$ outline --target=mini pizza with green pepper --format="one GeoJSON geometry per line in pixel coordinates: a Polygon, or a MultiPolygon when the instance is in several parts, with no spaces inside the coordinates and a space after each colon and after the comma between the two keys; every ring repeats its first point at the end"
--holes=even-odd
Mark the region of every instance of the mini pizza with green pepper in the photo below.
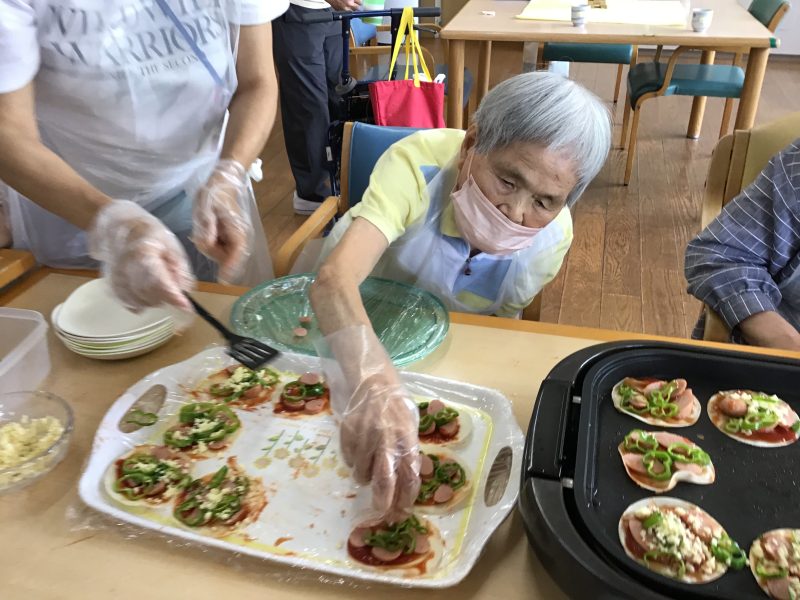
{"type": "Polygon", "coordinates": [[[419,413],[419,441],[424,444],[453,445],[459,444],[467,439],[473,430],[471,420],[464,410],[458,410],[452,406],[438,399],[417,402],[419,413]]]}
{"type": "Polygon", "coordinates": [[[324,413],[330,413],[330,390],[319,374],[312,372],[307,372],[295,380],[285,384],[279,399],[274,408],[274,413],[287,417],[293,418],[318,415],[324,413]]]}
{"type": "Polygon", "coordinates": [[[420,473],[421,485],[415,505],[418,509],[427,512],[449,513],[468,496],[471,488],[471,480],[468,472],[460,460],[451,454],[442,450],[422,447],[420,454],[420,473]]]}
{"type": "Polygon", "coordinates": [[[240,531],[256,520],[267,503],[266,493],[261,479],[248,476],[233,457],[229,457],[226,464],[217,470],[191,482],[176,498],[172,515],[184,526],[217,537],[224,537],[240,531]]]}
{"type": "Polygon", "coordinates": [[[751,571],[758,584],[769,597],[778,600],[800,600],[800,529],[784,529],[770,530],[755,540],[750,548],[749,557],[751,571]]]}
{"type": "Polygon", "coordinates": [[[702,411],[701,404],[687,385],[686,379],[663,380],[652,378],[639,379],[627,377],[615,385],[612,390],[612,400],[617,410],[651,425],[665,427],[684,427],[696,423],[702,411]]]}
{"type": "Polygon", "coordinates": [[[359,564],[383,570],[424,568],[429,573],[442,558],[443,546],[440,532],[427,520],[414,515],[401,522],[359,526],[350,534],[347,545],[347,550],[350,557],[359,564]]]}
{"type": "Polygon", "coordinates": [[[627,473],[634,482],[641,487],[657,493],[661,493],[671,490],[681,481],[704,485],[713,483],[715,479],[715,469],[710,456],[696,444],[687,438],[665,431],[655,431],[651,432],[635,429],[628,433],[619,445],[618,450],[627,473]]]}
{"type": "Polygon", "coordinates": [[[195,397],[201,400],[222,403],[247,409],[252,409],[271,400],[272,394],[279,382],[279,374],[275,370],[268,368],[253,370],[241,365],[233,365],[223,369],[200,382],[193,392],[195,397]]]}
{"type": "Polygon", "coordinates": [[[707,406],[708,415],[713,424],[723,433],[740,442],[758,447],[778,447],[790,445],[797,441],[800,430],[800,419],[795,411],[784,401],[777,396],[750,390],[730,390],[718,392],[710,399],[707,406]]]}
{"type": "Polygon", "coordinates": [[[747,556],[735,541],[731,539],[720,524],[700,507],[680,499],[667,497],[641,499],[629,506],[620,518],[618,531],[620,542],[629,557],[649,570],[669,578],[691,584],[701,584],[713,581],[725,574],[729,568],[736,570],[743,569],[747,563],[747,556]]]}
{"type": "Polygon", "coordinates": [[[223,451],[232,443],[234,437],[241,427],[241,422],[232,409],[226,405],[213,403],[193,403],[182,406],[178,415],[178,424],[171,427],[164,433],[164,445],[176,450],[187,453],[195,458],[202,458],[223,451]]]}
{"type": "Polygon", "coordinates": [[[107,475],[106,486],[111,496],[125,504],[134,505],[160,505],[172,499],[192,481],[189,473],[190,463],[187,457],[165,446],[149,445],[140,445],[113,462],[107,475]]]}

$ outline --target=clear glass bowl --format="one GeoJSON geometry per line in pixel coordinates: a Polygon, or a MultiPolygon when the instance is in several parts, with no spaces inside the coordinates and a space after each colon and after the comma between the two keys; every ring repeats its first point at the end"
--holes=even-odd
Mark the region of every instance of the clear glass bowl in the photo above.
{"type": "MultiPolygon", "coordinates": [[[[63,458],[70,441],[73,429],[73,412],[69,405],[60,397],[46,392],[34,391],[23,391],[0,394],[0,427],[12,422],[19,422],[26,416],[31,420],[47,417],[54,417],[64,429],[57,438],[39,452],[20,463],[0,470],[0,493],[18,489],[28,485],[51,471],[63,458]]],[[[40,437],[46,437],[47,433],[43,432],[40,437]]]]}

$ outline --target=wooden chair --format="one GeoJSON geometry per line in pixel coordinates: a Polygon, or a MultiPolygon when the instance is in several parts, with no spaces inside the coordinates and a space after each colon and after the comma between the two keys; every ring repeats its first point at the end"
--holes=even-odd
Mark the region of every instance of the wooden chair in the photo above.
{"type": "MultiPolygon", "coordinates": [[[[743,51],[738,48],[732,65],[704,64],[678,64],[679,57],[690,48],[681,46],[675,50],[667,63],[660,63],[662,47],[658,46],[654,61],[639,63],[629,71],[627,84],[630,109],[633,113],[624,181],[625,186],[629,184],[635,155],[640,109],[645,101],[659,96],[676,95],[699,97],[719,97],[727,98],[720,130],[721,137],[727,132],[732,109],[732,100],[739,97],[743,88],[745,73],[740,64],[743,51]]],[[[788,0],[753,0],[748,11],[773,32],[790,6],[788,0]]],[[[628,120],[624,119],[621,145],[624,149],[627,136],[628,120]]]]}
{"type": "MultiPolygon", "coordinates": [[[[416,131],[416,129],[395,127],[380,127],[359,122],[347,122],[344,127],[341,169],[341,195],[337,197],[328,197],[303,224],[281,247],[275,256],[274,267],[276,278],[289,274],[296,260],[307,243],[312,239],[319,238],[332,219],[345,213],[352,206],[360,202],[369,184],[369,179],[375,164],[385,150],[394,143],[416,131]]],[[[529,320],[538,320],[540,315],[541,292],[523,312],[523,318],[529,320]]]]}
{"type": "Polygon", "coordinates": [[[27,251],[10,249],[0,249],[0,289],[4,288],[28,272],[34,269],[36,265],[36,261],[32,253],[27,251]]]}
{"type": "MultiPolygon", "coordinates": [[[[753,181],[773,156],[800,136],[800,111],[749,131],[737,130],[732,134],[727,135],[718,141],[713,153],[707,176],[701,222],[702,229],[706,227],[721,213],[723,207],[753,181]]],[[[703,340],[726,342],[730,341],[730,333],[724,321],[709,307],[704,304],[705,322],[703,340]]]]}

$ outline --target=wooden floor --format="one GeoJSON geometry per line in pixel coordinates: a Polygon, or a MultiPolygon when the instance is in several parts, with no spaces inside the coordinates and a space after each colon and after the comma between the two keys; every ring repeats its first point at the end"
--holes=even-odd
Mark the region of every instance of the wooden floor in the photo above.
{"type": "MultiPolygon", "coordinates": [[[[543,299],[542,321],[684,337],[689,335],[699,312],[699,303],[684,292],[683,257],[687,242],[699,231],[702,196],[707,167],[719,131],[723,100],[709,98],[700,140],[689,140],[685,136],[692,99],[681,97],[668,97],[647,101],[641,114],[638,153],[630,186],[621,186],[625,152],[614,148],[601,174],[595,179],[574,210],[575,234],[573,245],[557,278],[546,287],[543,299]]],[[[256,194],[272,254],[305,219],[293,214],[291,199],[294,188],[279,121],[262,155],[266,178],[257,186],[256,194]]],[[[771,57],[755,124],[767,122],[800,107],[799,59],[771,57]]],[[[624,95],[616,107],[611,102],[616,69],[613,65],[572,65],[570,75],[606,100],[615,117],[614,144],[618,144],[624,95]]],[[[494,44],[491,85],[521,71],[522,59],[521,44],[494,44]]],[[[478,68],[474,54],[466,61],[474,74],[478,68]]],[[[441,57],[441,49],[429,44],[436,56],[441,57]]],[[[726,59],[725,55],[718,55],[718,63],[726,59]]]]}

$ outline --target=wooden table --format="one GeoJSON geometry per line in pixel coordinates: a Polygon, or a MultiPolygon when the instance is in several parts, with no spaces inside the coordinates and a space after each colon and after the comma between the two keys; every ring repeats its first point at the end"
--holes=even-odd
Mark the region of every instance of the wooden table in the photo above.
{"type": "MultiPolygon", "coordinates": [[[[587,23],[583,28],[574,28],[570,22],[554,22],[515,19],[527,5],[527,1],[489,0],[470,0],[464,7],[442,30],[441,36],[449,41],[448,71],[447,126],[453,128],[464,128],[462,103],[465,42],[478,41],[481,47],[477,84],[478,104],[488,90],[492,41],[599,43],[610,43],[640,45],[672,45],[703,50],[701,63],[713,63],[716,50],[740,48],[749,53],[744,86],[740,100],[735,123],[735,129],[750,129],[754,122],[770,48],[777,43],[772,33],[734,0],[703,0],[702,7],[714,9],[712,25],[708,31],[702,34],[694,33],[691,28],[661,27],[642,25],[587,23]],[[482,15],[485,10],[495,11],[494,17],[482,15]]],[[[687,137],[698,137],[705,106],[705,98],[695,98],[687,137]]]]}
{"type": "MultiPolygon", "coordinates": [[[[529,547],[519,516],[515,512],[493,535],[475,568],[458,587],[440,591],[417,591],[361,584],[355,586],[323,584],[318,573],[294,570],[223,552],[179,547],[153,535],[137,535],[111,524],[98,528],[103,521],[79,503],[76,486],[101,417],[122,391],[153,370],[188,358],[218,339],[212,329],[200,321],[191,329],[150,354],[134,359],[115,362],[99,362],[72,354],[49,333],[52,372],[42,387],[68,400],[75,412],[75,428],[72,442],[64,462],[42,480],[18,492],[0,496],[0,596],[5,600],[84,599],[143,600],[219,599],[300,600],[315,597],[349,600],[356,594],[367,598],[449,600],[454,598],[559,600],[565,598],[529,547]]],[[[540,381],[558,361],[577,350],[601,341],[647,337],[608,331],[458,314],[452,314],[452,326],[445,342],[429,357],[411,366],[413,370],[499,389],[510,399],[521,428],[526,429],[540,381]]],[[[46,315],[86,278],[44,269],[0,297],[0,305],[32,309],[46,315]]],[[[196,297],[224,320],[241,289],[202,283],[196,297]]],[[[798,358],[800,353],[785,353],[798,358]]]]}

